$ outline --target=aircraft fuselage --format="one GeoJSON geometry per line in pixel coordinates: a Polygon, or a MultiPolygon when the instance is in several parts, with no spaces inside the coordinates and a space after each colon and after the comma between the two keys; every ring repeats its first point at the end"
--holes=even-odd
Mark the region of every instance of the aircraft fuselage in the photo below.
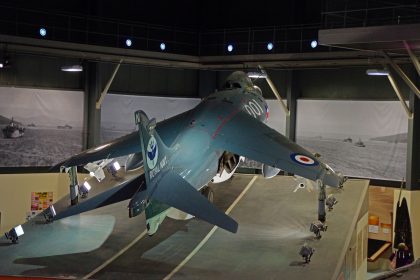
{"type": "MultiPolygon", "coordinates": [[[[224,125],[228,123],[233,116],[242,110],[262,122],[266,121],[268,114],[268,109],[267,104],[254,88],[236,88],[216,92],[203,99],[202,102],[193,109],[181,115],[182,117],[177,116],[158,124],[156,129],[164,143],[175,149],[171,156],[173,165],[173,170],[179,174],[187,181],[198,189],[209,183],[216,174],[219,167],[219,159],[225,151],[212,148],[212,141],[218,134],[224,125]]],[[[156,171],[151,170],[151,175],[155,175],[156,171]]],[[[159,163],[157,166],[159,170],[159,163]]]]}

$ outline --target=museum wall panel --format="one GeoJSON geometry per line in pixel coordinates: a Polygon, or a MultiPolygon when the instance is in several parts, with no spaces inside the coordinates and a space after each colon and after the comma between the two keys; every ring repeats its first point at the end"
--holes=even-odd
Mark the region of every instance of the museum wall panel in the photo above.
{"type": "Polygon", "coordinates": [[[0,167],[45,166],[51,166],[82,150],[83,134],[82,130],[83,124],[84,95],[82,91],[74,91],[36,89],[4,87],[0,87],[0,128],[2,132],[0,138],[0,167]]]}
{"type": "Polygon", "coordinates": [[[405,177],[407,150],[407,132],[408,128],[407,117],[398,101],[378,101],[298,100],[297,113],[297,143],[314,153],[320,153],[323,161],[328,163],[334,170],[342,172],[348,176],[394,180],[400,180],[405,177]]]}
{"type": "MultiPolygon", "coordinates": [[[[4,232],[17,225],[25,222],[28,215],[31,216],[31,196],[32,192],[53,192],[53,201],[54,203],[64,196],[68,194],[68,185],[69,183],[67,174],[63,173],[45,173],[43,174],[4,174],[0,175],[0,207],[1,217],[0,232],[4,232]]],[[[79,179],[83,179],[81,175],[79,179]]]]}
{"type": "Polygon", "coordinates": [[[392,231],[393,213],[394,209],[393,205],[394,201],[394,189],[390,188],[383,187],[377,186],[369,186],[369,236],[368,234],[369,239],[381,240],[383,241],[392,242],[392,231]]]}

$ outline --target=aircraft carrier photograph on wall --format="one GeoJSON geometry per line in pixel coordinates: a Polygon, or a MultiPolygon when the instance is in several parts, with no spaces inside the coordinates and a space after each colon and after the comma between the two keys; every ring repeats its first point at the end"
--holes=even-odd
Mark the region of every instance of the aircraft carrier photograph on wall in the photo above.
{"type": "Polygon", "coordinates": [[[7,137],[3,132],[0,138],[0,167],[48,166],[51,166],[66,158],[81,151],[82,150],[83,102],[83,93],[74,91],[42,90],[19,88],[6,88],[0,87],[0,129],[7,129],[12,122],[21,128],[22,132],[11,134],[11,136],[15,135],[17,137],[7,137]],[[60,106],[61,102],[68,105],[64,107],[60,106]]]}
{"type": "Polygon", "coordinates": [[[347,176],[394,180],[401,180],[406,172],[408,120],[398,101],[368,101],[298,100],[297,127],[297,143],[311,151],[321,154],[321,158],[334,169],[339,170],[347,176]]]}

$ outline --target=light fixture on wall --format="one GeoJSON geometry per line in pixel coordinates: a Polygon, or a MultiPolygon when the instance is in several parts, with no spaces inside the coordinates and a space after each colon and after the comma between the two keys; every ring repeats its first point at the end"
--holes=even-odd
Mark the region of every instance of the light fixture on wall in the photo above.
{"type": "Polygon", "coordinates": [[[389,71],[386,69],[368,69],[367,71],[366,69],[366,74],[370,76],[387,76],[389,75],[389,71]]]}
{"type": "Polygon", "coordinates": [[[61,67],[61,71],[68,72],[82,72],[83,70],[83,66],[78,64],[74,65],[65,65],[61,67]]]}

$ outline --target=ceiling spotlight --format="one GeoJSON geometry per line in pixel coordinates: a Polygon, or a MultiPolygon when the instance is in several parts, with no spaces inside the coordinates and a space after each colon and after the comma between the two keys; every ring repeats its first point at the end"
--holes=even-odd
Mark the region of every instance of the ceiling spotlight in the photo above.
{"type": "Polygon", "coordinates": [[[113,164],[113,167],[116,168],[114,169],[118,171],[121,167],[119,163],[117,162],[119,161],[115,161],[113,164]]]}
{"type": "Polygon", "coordinates": [[[45,210],[44,210],[43,214],[45,219],[47,223],[51,223],[56,215],[56,211],[53,205],[51,205],[45,210]]]}
{"type": "Polygon", "coordinates": [[[312,48],[316,48],[318,46],[318,42],[316,40],[312,40],[310,44],[312,48]]]}
{"type": "Polygon", "coordinates": [[[274,46],[273,43],[269,42],[267,45],[267,50],[271,51],[272,50],[274,46]]]}
{"type": "Polygon", "coordinates": [[[68,72],[82,72],[83,70],[83,66],[81,65],[65,65],[61,67],[61,71],[68,72]]]}
{"type": "Polygon", "coordinates": [[[39,33],[41,37],[45,37],[47,34],[47,30],[44,28],[40,28],[39,31],[39,33]]]}
{"type": "Polygon", "coordinates": [[[88,194],[91,189],[91,185],[86,181],[81,185],[79,187],[79,193],[80,193],[82,198],[86,198],[88,194]]]}
{"type": "Polygon", "coordinates": [[[231,44],[230,43],[227,47],[228,52],[232,52],[233,50],[233,45],[231,44]]]}
{"type": "Polygon", "coordinates": [[[132,45],[132,40],[130,39],[126,39],[125,43],[127,47],[131,47],[132,45]]]}
{"type": "Polygon", "coordinates": [[[10,231],[5,233],[5,236],[6,238],[11,240],[13,244],[14,243],[17,243],[19,238],[19,236],[23,235],[24,233],[23,229],[21,225],[18,225],[10,230],[10,231]]]}
{"type": "Polygon", "coordinates": [[[366,69],[366,74],[370,76],[387,76],[389,75],[389,71],[385,69],[368,69],[367,71],[366,69]]]}
{"type": "Polygon", "coordinates": [[[4,66],[4,65],[1,61],[0,63],[0,68],[3,68],[4,66]]]}
{"type": "Polygon", "coordinates": [[[163,52],[166,48],[166,47],[165,43],[162,42],[160,45],[160,48],[163,52]]]}

